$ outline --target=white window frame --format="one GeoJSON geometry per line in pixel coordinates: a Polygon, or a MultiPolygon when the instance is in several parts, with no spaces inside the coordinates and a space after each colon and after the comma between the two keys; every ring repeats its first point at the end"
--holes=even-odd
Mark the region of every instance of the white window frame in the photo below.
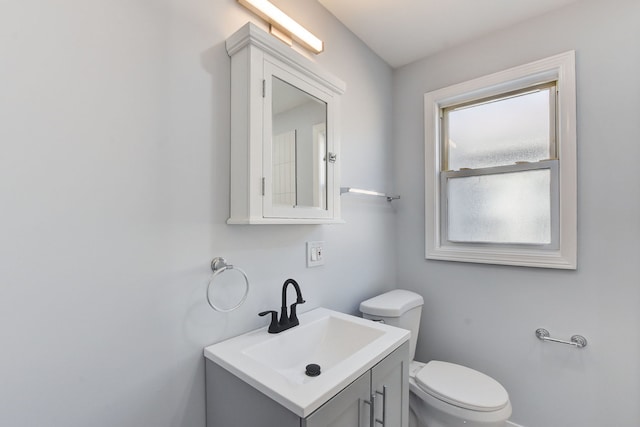
{"type": "Polygon", "coordinates": [[[426,259],[564,269],[576,269],[577,263],[577,165],[575,51],[570,51],[558,55],[427,93],[424,95],[425,109],[425,220],[426,236],[425,255],[426,259]],[[444,208],[442,179],[446,179],[442,158],[445,154],[441,143],[442,127],[441,113],[443,109],[455,105],[495,96],[554,81],[556,82],[556,121],[557,188],[552,188],[552,197],[557,197],[553,214],[558,220],[552,235],[553,244],[544,246],[464,243],[447,241],[442,231],[442,221],[446,221],[444,208]]]}

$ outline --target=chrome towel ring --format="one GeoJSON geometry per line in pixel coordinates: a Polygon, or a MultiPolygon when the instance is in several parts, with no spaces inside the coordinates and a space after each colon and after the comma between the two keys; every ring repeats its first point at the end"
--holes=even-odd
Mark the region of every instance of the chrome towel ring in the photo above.
{"type": "Polygon", "coordinates": [[[215,257],[211,263],[211,268],[213,272],[208,284],[206,294],[208,304],[216,311],[225,313],[233,311],[242,305],[245,301],[248,295],[249,289],[249,281],[245,272],[239,268],[227,263],[225,259],[221,257],[215,257]],[[210,290],[216,278],[223,273],[230,270],[235,270],[241,274],[245,288],[243,295],[238,303],[230,308],[223,308],[213,302],[210,294],[210,290]]]}

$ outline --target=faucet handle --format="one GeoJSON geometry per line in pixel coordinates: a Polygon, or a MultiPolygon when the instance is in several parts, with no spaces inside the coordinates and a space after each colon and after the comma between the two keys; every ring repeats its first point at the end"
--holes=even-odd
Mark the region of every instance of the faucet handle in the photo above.
{"type": "Polygon", "coordinates": [[[267,310],[269,311],[265,311],[258,313],[261,317],[266,315],[271,314],[271,322],[269,326],[268,331],[270,333],[276,333],[280,332],[280,329],[278,323],[277,316],[277,312],[274,310],[267,310]]]}
{"type": "Polygon", "coordinates": [[[296,307],[298,304],[302,304],[305,303],[305,300],[300,299],[295,303],[293,303],[290,307],[289,324],[292,326],[296,326],[300,323],[297,317],[297,312],[296,307]]]}

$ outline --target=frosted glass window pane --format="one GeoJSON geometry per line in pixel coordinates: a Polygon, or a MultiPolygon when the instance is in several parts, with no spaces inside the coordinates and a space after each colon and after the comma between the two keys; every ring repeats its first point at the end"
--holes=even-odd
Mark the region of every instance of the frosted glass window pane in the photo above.
{"type": "Polygon", "coordinates": [[[551,174],[549,169],[542,169],[480,176],[449,178],[448,183],[448,240],[456,242],[535,244],[551,244],[551,204],[550,184],[551,174]]]}
{"type": "Polygon", "coordinates": [[[448,170],[457,170],[464,168],[479,168],[508,165],[520,161],[534,162],[550,158],[550,89],[546,88],[539,91],[494,101],[447,111],[448,125],[448,170]]]}

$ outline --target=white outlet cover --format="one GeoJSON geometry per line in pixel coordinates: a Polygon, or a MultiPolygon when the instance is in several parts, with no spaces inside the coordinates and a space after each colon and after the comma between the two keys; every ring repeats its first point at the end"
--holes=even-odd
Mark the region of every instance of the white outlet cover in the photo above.
{"type": "Polygon", "coordinates": [[[307,267],[314,267],[324,265],[325,261],[324,246],[324,241],[310,241],[306,243],[306,263],[307,267]]]}

